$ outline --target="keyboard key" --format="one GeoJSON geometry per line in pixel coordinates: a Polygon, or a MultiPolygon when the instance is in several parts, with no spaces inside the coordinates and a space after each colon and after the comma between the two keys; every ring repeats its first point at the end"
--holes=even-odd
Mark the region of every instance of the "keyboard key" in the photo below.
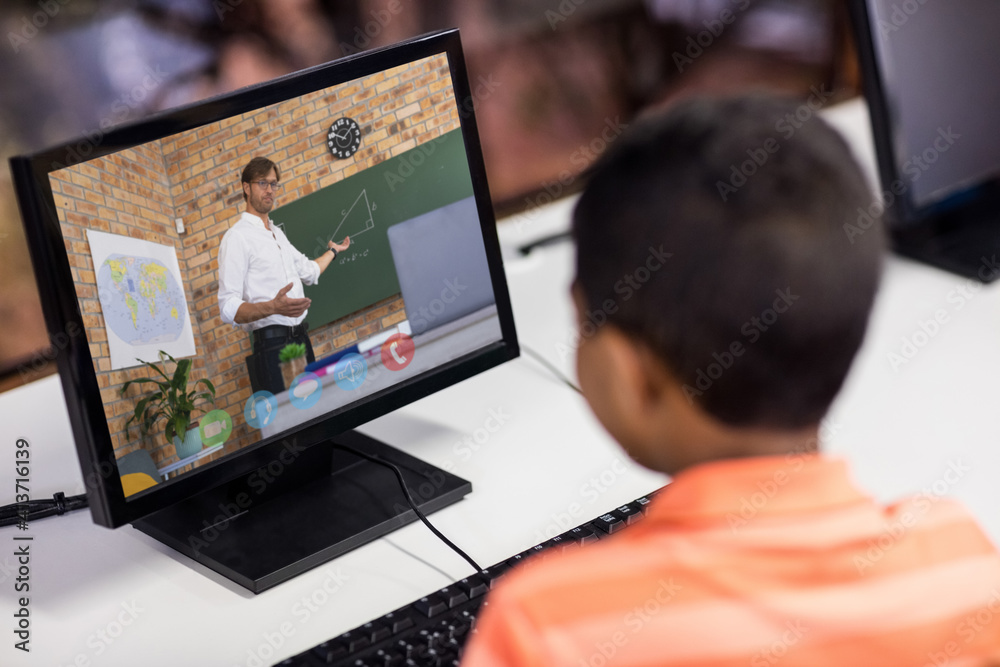
{"type": "Polygon", "coordinates": [[[642,519],[643,516],[640,510],[636,507],[630,504],[626,504],[615,509],[611,514],[617,516],[625,521],[626,525],[630,525],[642,519]]]}
{"type": "Polygon", "coordinates": [[[316,646],[313,650],[314,655],[320,659],[324,663],[330,664],[348,657],[349,653],[347,646],[337,641],[329,641],[316,646]]]}
{"type": "Polygon", "coordinates": [[[413,618],[405,614],[401,614],[396,612],[390,612],[383,617],[391,629],[392,634],[398,634],[414,626],[415,624],[413,618]]]}
{"type": "Polygon", "coordinates": [[[369,641],[373,644],[388,638],[393,634],[391,627],[383,621],[371,622],[362,626],[361,631],[368,637],[369,641]]]}
{"type": "Polygon", "coordinates": [[[522,552],[508,559],[505,563],[510,567],[514,567],[526,560],[529,554],[526,552],[522,552]]]}
{"type": "Polygon", "coordinates": [[[599,540],[599,536],[590,528],[586,526],[582,526],[571,529],[562,535],[575,541],[582,546],[599,540]]]}
{"type": "Polygon", "coordinates": [[[488,592],[489,588],[489,579],[479,574],[462,580],[456,584],[470,599],[480,597],[488,592]]]}
{"type": "Polygon", "coordinates": [[[533,547],[526,551],[527,556],[535,556],[542,553],[548,548],[547,543],[543,543],[533,547]]]}
{"type": "Polygon", "coordinates": [[[404,663],[406,659],[402,653],[395,649],[386,650],[381,648],[370,661],[381,667],[398,667],[404,663]]]}
{"type": "Polygon", "coordinates": [[[611,513],[607,513],[590,522],[600,530],[607,534],[612,534],[625,527],[625,520],[611,513]]]}
{"type": "Polygon", "coordinates": [[[448,604],[443,600],[435,596],[421,598],[412,605],[415,610],[427,617],[432,617],[444,612],[448,609],[448,604]]]}
{"type": "Polygon", "coordinates": [[[499,579],[501,579],[509,569],[509,566],[504,563],[500,563],[489,568],[484,569],[483,573],[489,580],[491,589],[495,587],[499,579]]]}
{"type": "Polygon", "coordinates": [[[347,647],[349,653],[354,653],[371,645],[370,637],[359,631],[350,631],[344,633],[338,637],[335,641],[347,647]]]}
{"type": "Polygon", "coordinates": [[[640,507],[643,514],[645,515],[648,511],[649,507],[651,503],[651,498],[643,496],[635,501],[634,500],[634,504],[640,507]]]}
{"type": "Polygon", "coordinates": [[[469,600],[469,596],[457,587],[445,587],[438,592],[438,596],[443,598],[449,608],[453,608],[469,600]]]}
{"type": "Polygon", "coordinates": [[[574,549],[579,546],[579,542],[575,539],[564,534],[564,535],[557,536],[549,540],[545,543],[548,552],[552,554],[560,554],[570,549],[574,549]]]}

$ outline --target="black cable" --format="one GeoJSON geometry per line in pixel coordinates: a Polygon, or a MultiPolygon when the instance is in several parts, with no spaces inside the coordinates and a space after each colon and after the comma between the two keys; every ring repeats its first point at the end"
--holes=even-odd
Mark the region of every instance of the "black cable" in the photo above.
{"type": "Polygon", "coordinates": [[[417,506],[412,497],[399,468],[394,464],[349,446],[335,443],[334,447],[348,452],[377,464],[387,467],[395,474],[407,502],[417,516],[429,529],[433,533],[449,547],[475,568],[478,573],[484,574],[484,568],[480,567],[469,555],[451,541],[430,523],[428,519],[417,506]]]}
{"type": "Polygon", "coordinates": [[[582,395],[582,390],[575,384],[555,366],[546,359],[540,354],[532,349],[522,344],[521,349],[535,359],[539,363],[544,366],[562,382],[575,391],[582,395]]]}
{"type": "Polygon", "coordinates": [[[40,500],[32,500],[21,503],[16,503],[0,507],[0,527],[9,526],[24,522],[28,522],[85,508],[89,505],[85,495],[71,496],[67,497],[63,492],[56,492],[52,499],[40,500]]]}
{"type": "Polygon", "coordinates": [[[565,231],[546,236],[529,243],[523,245],[518,248],[518,252],[523,256],[529,255],[534,249],[556,244],[563,241],[572,240],[572,231],[565,231]]]}

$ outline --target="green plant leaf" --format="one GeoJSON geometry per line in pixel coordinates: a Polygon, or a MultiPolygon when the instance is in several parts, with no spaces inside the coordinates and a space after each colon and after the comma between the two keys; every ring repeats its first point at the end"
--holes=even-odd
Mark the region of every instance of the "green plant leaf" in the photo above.
{"type": "Polygon", "coordinates": [[[141,360],[137,358],[137,360],[150,367],[159,374],[169,383],[171,379],[160,367],[155,364],[151,362],[141,360]]]}
{"type": "Polygon", "coordinates": [[[288,343],[279,353],[279,361],[284,363],[300,357],[305,356],[306,351],[306,347],[304,343],[288,343]]]}
{"type": "Polygon", "coordinates": [[[190,418],[189,414],[175,414],[172,424],[174,432],[182,441],[186,435],[190,422],[190,418]]]}
{"type": "Polygon", "coordinates": [[[183,392],[186,388],[188,382],[188,378],[191,366],[191,358],[183,359],[178,362],[174,373],[174,377],[171,384],[176,389],[183,392]]]}
{"type": "Polygon", "coordinates": [[[124,397],[124,395],[128,388],[131,384],[152,383],[158,385],[160,389],[165,391],[169,386],[167,383],[161,382],[151,378],[146,377],[142,378],[138,378],[131,380],[125,382],[120,389],[120,395],[124,397]]]}
{"type": "Polygon", "coordinates": [[[214,385],[210,380],[206,379],[199,379],[195,384],[195,388],[199,383],[204,383],[214,398],[216,391],[214,385]]]}

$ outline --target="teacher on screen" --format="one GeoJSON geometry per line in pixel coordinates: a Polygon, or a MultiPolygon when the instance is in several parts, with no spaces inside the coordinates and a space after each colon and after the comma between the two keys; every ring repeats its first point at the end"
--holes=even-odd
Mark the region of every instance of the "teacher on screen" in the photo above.
{"type": "Polygon", "coordinates": [[[284,390],[278,356],[281,349],[289,343],[305,343],[309,363],[315,360],[305,319],[311,300],[304,297],[303,284],[315,284],[339,252],[350,247],[349,236],[340,244],[329,241],[327,251],[313,261],[293,247],[281,229],[275,226],[268,217],[281,188],[279,167],[267,157],[255,157],[243,168],[241,183],[246,204],[244,212],[223,237],[218,256],[218,298],[221,320],[250,332],[252,353],[246,360],[252,391],[266,390],[276,393],[284,390]]]}

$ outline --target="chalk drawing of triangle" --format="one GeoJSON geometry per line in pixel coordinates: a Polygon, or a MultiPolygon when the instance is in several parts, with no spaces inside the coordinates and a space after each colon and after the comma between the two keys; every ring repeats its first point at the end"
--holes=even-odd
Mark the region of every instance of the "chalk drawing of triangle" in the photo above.
{"type": "Polygon", "coordinates": [[[374,228],[372,209],[365,189],[363,189],[349,209],[344,213],[341,221],[332,236],[334,240],[341,239],[345,236],[354,237],[374,228]]]}

